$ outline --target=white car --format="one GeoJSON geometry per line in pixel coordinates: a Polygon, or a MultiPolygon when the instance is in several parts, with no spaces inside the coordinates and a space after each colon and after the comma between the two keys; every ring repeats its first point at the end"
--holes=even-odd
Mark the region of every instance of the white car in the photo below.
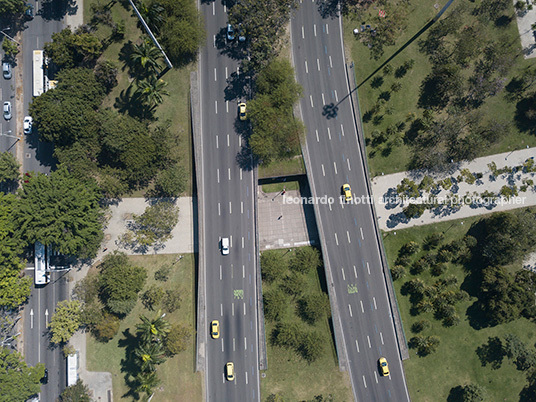
{"type": "Polygon", "coordinates": [[[223,255],[228,255],[229,253],[229,238],[222,238],[221,241],[221,251],[223,255]]]}
{"type": "Polygon", "coordinates": [[[34,119],[30,116],[26,116],[24,119],[23,124],[23,130],[25,134],[30,134],[32,130],[33,120],[34,119]]]}
{"type": "Polygon", "coordinates": [[[11,102],[9,101],[5,101],[3,105],[3,115],[5,120],[10,120],[12,117],[11,106],[11,102]]]}

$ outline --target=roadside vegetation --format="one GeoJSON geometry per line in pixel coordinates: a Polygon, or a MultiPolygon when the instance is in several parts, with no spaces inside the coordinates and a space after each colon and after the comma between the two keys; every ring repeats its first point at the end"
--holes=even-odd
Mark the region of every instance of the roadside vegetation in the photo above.
{"type": "Polygon", "coordinates": [[[351,50],[355,66],[370,167],[372,176],[415,168],[442,172],[450,163],[471,160],[477,157],[536,145],[534,107],[536,67],[534,59],[523,59],[513,4],[506,0],[490,2],[464,0],[453,4],[440,19],[373,76],[369,76],[386,59],[404,46],[443,6],[420,0],[404,1],[359,1],[345,1],[345,43],[351,50]],[[385,11],[385,17],[379,17],[379,10],[385,11]]]}
{"type": "Polygon", "coordinates": [[[384,234],[384,241],[410,350],[410,359],[404,362],[411,400],[511,400],[513,396],[521,401],[531,401],[535,393],[536,350],[534,346],[536,338],[533,328],[536,316],[535,299],[536,274],[521,267],[523,259],[536,249],[536,210],[523,209],[512,212],[493,214],[397,231],[384,234]],[[482,399],[466,399],[473,394],[482,399]]]}
{"type": "Polygon", "coordinates": [[[322,401],[327,400],[350,400],[352,396],[348,379],[338,369],[333,339],[329,324],[330,314],[329,299],[325,289],[324,274],[320,254],[316,248],[304,247],[293,250],[274,250],[264,251],[261,256],[261,270],[263,281],[263,293],[266,328],[268,369],[265,373],[267,377],[261,378],[261,399],[267,401],[290,400],[322,401]]]}

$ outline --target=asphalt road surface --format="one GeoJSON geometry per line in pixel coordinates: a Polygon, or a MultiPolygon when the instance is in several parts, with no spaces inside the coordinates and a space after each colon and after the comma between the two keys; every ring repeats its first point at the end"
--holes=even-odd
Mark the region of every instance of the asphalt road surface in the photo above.
{"type": "Polygon", "coordinates": [[[201,51],[200,64],[201,123],[203,162],[203,198],[200,202],[205,212],[204,242],[206,249],[206,321],[218,320],[220,324],[220,339],[213,339],[207,334],[205,381],[208,401],[260,401],[255,267],[254,183],[249,156],[238,158],[244,143],[240,134],[247,131],[247,122],[239,121],[237,112],[238,102],[246,100],[243,78],[238,71],[238,62],[233,56],[241,45],[237,37],[232,41],[227,41],[225,31],[227,24],[227,9],[219,1],[200,4],[207,31],[207,40],[201,51]],[[225,375],[225,364],[233,361],[236,373],[234,381],[227,381],[225,375]],[[222,237],[230,238],[230,254],[222,255],[219,242],[222,237]]]}
{"type": "Polygon", "coordinates": [[[363,161],[361,157],[345,73],[340,21],[325,4],[307,0],[301,3],[291,25],[294,62],[298,80],[305,90],[300,106],[307,129],[307,146],[310,156],[312,168],[308,173],[313,196],[333,196],[335,203],[318,205],[319,229],[324,232],[325,242],[323,249],[324,259],[331,270],[333,281],[329,285],[336,296],[336,306],[341,316],[341,328],[335,328],[343,333],[343,345],[338,345],[346,352],[354,396],[357,401],[398,401],[409,400],[403,369],[397,344],[375,230],[373,223],[374,216],[370,205],[360,198],[368,195],[363,161]],[[355,197],[359,198],[359,203],[349,204],[341,201],[341,188],[344,183],[350,184],[355,197]],[[390,375],[386,377],[381,376],[377,360],[383,356],[389,361],[390,375]]]}

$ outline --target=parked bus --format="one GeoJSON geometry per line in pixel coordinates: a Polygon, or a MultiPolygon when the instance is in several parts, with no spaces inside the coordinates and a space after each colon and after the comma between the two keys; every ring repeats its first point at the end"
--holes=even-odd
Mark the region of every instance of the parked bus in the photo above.
{"type": "Polygon", "coordinates": [[[34,251],[35,264],[34,277],[35,285],[42,285],[46,284],[50,281],[50,277],[47,272],[47,268],[45,252],[45,246],[39,242],[35,242],[35,253],[34,251]]]}
{"type": "Polygon", "coordinates": [[[44,55],[43,50],[34,50],[33,53],[33,96],[37,96],[41,95],[44,91],[45,72],[44,55]]]}
{"type": "Polygon", "coordinates": [[[67,356],[67,386],[70,386],[75,385],[78,379],[78,351],[76,351],[75,354],[67,356]]]}

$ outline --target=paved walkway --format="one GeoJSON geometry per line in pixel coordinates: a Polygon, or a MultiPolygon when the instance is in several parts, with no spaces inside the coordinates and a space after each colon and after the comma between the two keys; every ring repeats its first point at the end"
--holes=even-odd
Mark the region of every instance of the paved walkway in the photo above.
{"type": "Polygon", "coordinates": [[[378,202],[385,197],[391,201],[396,195],[396,188],[405,177],[419,184],[422,177],[418,172],[405,172],[375,177],[372,181],[372,188],[380,229],[387,231],[421,225],[430,224],[441,221],[457,219],[489,213],[536,205],[536,186],[532,185],[525,192],[521,192],[520,187],[524,180],[530,179],[536,182],[536,173],[525,173],[519,170],[494,177],[487,164],[494,162],[499,170],[504,167],[514,167],[522,165],[529,158],[535,159],[536,153],[536,147],[517,151],[478,158],[471,162],[462,164],[449,174],[433,177],[436,181],[450,177],[454,184],[450,190],[443,189],[435,194],[437,197],[468,196],[481,195],[485,190],[497,195],[502,187],[516,185],[520,195],[501,205],[486,206],[475,204],[450,207],[448,203],[443,206],[432,211],[426,210],[420,218],[408,220],[402,212],[404,205],[400,202],[378,202]],[[456,183],[456,178],[464,168],[469,169],[473,174],[482,173],[483,177],[472,185],[465,182],[456,183]]]}
{"type": "Polygon", "coordinates": [[[290,200],[301,196],[299,191],[286,191],[285,194],[277,193],[264,193],[259,185],[258,197],[259,250],[299,247],[318,244],[318,234],[312,205],[307,205],[287,202],[290,200]]]}
{"type": "MultiPolygon", "coordinates": [[[[536,38],[535,34],[536,30],[532,28],[532,24],[536,23],[536,4],[535,0],[524,0],[528,3],[533,3],[533,10],[527,10],[522,13],[516,13],[517,22],[520,38],[521,44],[523,51],[525,59],[536,57],[536,38]]],[[[513,0],[514,5],[518,0],[513,0]]]]}

